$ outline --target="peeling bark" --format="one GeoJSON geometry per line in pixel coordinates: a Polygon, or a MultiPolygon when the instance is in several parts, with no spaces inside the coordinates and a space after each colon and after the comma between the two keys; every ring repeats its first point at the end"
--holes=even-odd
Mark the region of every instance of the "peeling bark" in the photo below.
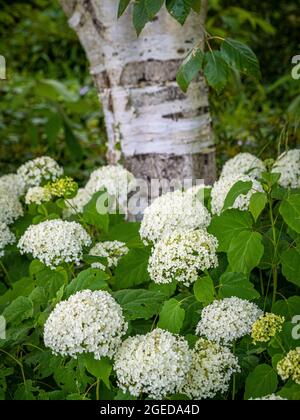
{"type": "Polygon", "coordinates": [[[192,83],[187,94],[181,92],[176,82],[176,73],[182,60],[188,52],[202,36],[203,30],[201,25],[205,20],[205,7],[201,16],[193,13],[188,17],[186,24],[182,27],[163,9],[152,23],[147,25],[138,39],[131,24],[131,12],[130,7],[121,18],[117,20],[118,0],[60,0],[69,20],[70,25],[77,33],[90,61],[92,74],[103,106],[109,142],[109,161],[115,163],[117,159],[116,144],[120,142],[126,165],[138,177],[149,178],[205,178],[207,182],[212,182],[215,177],[214,144],[212,134],[207,91],[205,81],[201,77],[192,83]]]}

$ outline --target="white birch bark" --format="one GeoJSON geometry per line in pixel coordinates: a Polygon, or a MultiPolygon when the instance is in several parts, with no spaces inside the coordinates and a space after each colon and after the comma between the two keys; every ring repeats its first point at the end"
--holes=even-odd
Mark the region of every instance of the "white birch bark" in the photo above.
{"type": "Polygon", "coordinates": [[[193,12],[188,18],[184,26],[179,25],[163,8],[154,21],[148,24],[140,36],[136,36],[132,23],[132,10],[128,9],[121,18],[117,20],[118,0],[59,0],[69,18],[69,24],[76,31],[90,61],[91,71],[96,84],[104,111],[108,136],[109,161],[113,163],[117,160],[116,145],[120,142],[126,165],[137,177],[156,178],[182,178],[186,177],[203,178],[210,182],[215,176],[214,149],[207,92],[204,80],[200,78],[192,83],[187,94],[182,93],[176,83],[176,73],[181,62],[187,53],[202,37],[201,20],[205,19],[193,12]]]}

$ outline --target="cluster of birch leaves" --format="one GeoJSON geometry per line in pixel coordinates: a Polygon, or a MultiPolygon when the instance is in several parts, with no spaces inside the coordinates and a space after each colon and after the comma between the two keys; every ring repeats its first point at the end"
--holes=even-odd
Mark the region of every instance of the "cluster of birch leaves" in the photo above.
{"type": "MultiPolygon", "coordinates": [[[[205,49],[201,44],[200,40],[188,54],[179,69],[177,75],[177,81],[181,89],[186,92],[190,83],[198,76],[200,71],[203,74],[209,86],[219,92],[223,90],[228,81],[231,70],[232,71],[259,79],[261,75],[258,59],[250,47],[240,41],[230,38],[217,37],[207,33],[203,30],[203,37],[205,40],[205,49]]],[[[201,0],[137,0],[133,1],[129,0],[120,0],[119,5],[118,16],[121,17],[131,3],[133,3],[132,18],[134,27],[138,35],[141,33],[147,23],[151,22],[164,5],[172,17],[178,21],[182,26],[190,13],[201,13],[201,0]]]]}
{"type": "MultiPolygon", "coordinates": [[[[128,335],[147,333],[157,326],[185,337],[192,347],[196,341],[195,328],[201,317],[201,310],[215,299],[235,296],[255,302],[265,311],[283,315],[285,322],[280,336],[268,343],[254,345],[249,335],[236,343],[236,351],[242,371],[236,377],[235,398],[244,399],[259,397],[275,392],[288,399],[300,399],[300,386],[291,381],[282,382],[276,372],[276,363],[284,356],[283,352],[300,346],[300,342],[292,334],[294,317],[300,314],[300,190],[285,190],[277,184],[280,175],[265,172],[261,180],[265,192],[253,193],[248,212],[230,208],[239,194],[246,194],[251,188],[251,182],[237,182],[229,192],[221,214],[212,218],[208,231],[217,237],[219,242],[218,255],[219,267],[200,274],[193,287],[186,287],[174,280],[171,284],[159,285],[151,281],[147,269],[151,248],[144,245],[139,236],[139,223],[126,222],[123,215],[102,215],[97,212],[96,203],[100,193],[96,194],[86,206],[83,215],[73,217],[87,229],[95,241],[116,240],[125,242],[130,251],[119,262],[116,268],[103,270],[90,268],[92,262],[106,263],[105,259],[84,255],[83,262],[77,267],[62,265],[53,271],[38,261],[19,254],[16,245],[10,245],[1,261],[2,271],[0,285],[0,312],[7,320],[6,339],[0,339],[0,399],[95,399],[95,383],[101,378],[100,393],[102,399],[131,399],[131,395],[123,394],[118,388],[112,366],[112,361],[106,358],[96,361],[88,354],[75,359],[53,355],[43,345],[43,325],[57,303],[79,290],[108,290],[123,308],[124,315],[129,324],[128,335]]],[[[61,217],[64,205],[64,199],[38,206],[32,204],[24,217],[15,223],[13,230],[18,238],[30,224],[61,217]]],[[[218,395],[217,398],[232,398],[231,392],[227,395],[218,395]]],[[[210,209],[210,193],[206,198],[206,204],[210,209]]],[[[186,398],[173,394],[169,399],[186,398]]]]}

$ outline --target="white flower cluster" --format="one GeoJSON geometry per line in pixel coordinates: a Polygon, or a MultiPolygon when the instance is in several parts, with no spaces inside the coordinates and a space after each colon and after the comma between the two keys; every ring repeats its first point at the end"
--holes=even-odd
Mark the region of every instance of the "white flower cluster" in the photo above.
{"type": "Polygon", "coordinates": [[[0,190],[5,190],[10,193],[13,194],[18,197],[22,196],[24,193],[25,186],[23,181],[21,177],[16,174],[9,174],[0,177],[0,190]]]}
{"type": "Polygon", "coordinates": [[[273,165],[272,172],[282,174],[278,182],[282,187],[289,188],[300,188],[300,149],[292,149],[282,154],[273,165]]]}
{"type": "Polygon", "coordinates": [[[83,353],[93,353],[96,360],[106,356],[112,357],[121,343],[122,336],[126,333],[128,326],[124,319],[121,307],[108,292],[102,291],[96,291],[84,290],[78,292],[65,301],[60,302],[54,309],[45,323],[44,332],[44,340],[45,346],[51,348],[54,354],[67,355],[76,358],[77,355],[83,353]]]}
{"type": "MultiPolygon", "coordinates": [[[[108,267],[112,268],[117,266],[120,259],[121,258],[128,253],[129,250],[125,243],[118,241],[108,241],[96,243],[94,247],[88,252],[92,256],[107,258],[108,267]]],[[[103,265],[103,268],[106,269],[103,265]]]]}
{"type": "Polygon", "coordinates": [[[236,175],[247,175],[253,178],[257,178],[261,177],[262,172],[266,171],[266,168],[264,164],[260,159],[253,155],[249,153],[239,153],[234,157],[226,162],[222,168],[221,177],[226,177],[236,175]]]}
{"type": "Polygon", "coordinates": [[[44,202],[46,202],[50,201],[52,196],[51,195],[50,191],[43,187],[37,186],[29,188],[26,194],[25,198],[25,202],[27,205],[34,204],[40,205],[44,202]]]}
{"type": "Polygon", "coordinates": [[[4,223],[4,224],[8,225],[12,223],[20,217],[23,216],[23,209],[18,197],[13,193],[3,188],[0,188],[0,223],[4,223]]]}
{"type": "Polygon", "coordinates": [[[252,181],[252,189],[245,195],[242,194],[237,197],[232,207],[237,209],[244,210],[248,209],[251,197],[256,191],[263,192],[261,184],[256,180],[252,178],[247,175],[242,175],[236,174],[234,175],[229,175],[225,177],[221,177],[218,181],[215,182],[211,192],[211,205],[212,213],[219,215],[222,211],[227,195],[232,187],[239,181],[252,181]]]}
{"type": "Polygon", "coordinates": [[[155,246],[149,260],[148,271],[152,280],[156,283],[170,283],[174,280],[181,282],[188,286],[196,281],[200,272],[218,266],[218,261],[216,251],[218,246],[218,242],[216,238],[205,231],[199,229],[182,232],[176,231],[160,240],[155,246]]]}
{"type": "Polygon", "coordinates": [[[187,395],[189,398],[199,400],[214,397],[218,392],[223,393],[228,391],[230,380],[233,374],[240,372],[240,369],[237,358],[228,348],[204,339],[199,339],[192,351],[192,363],[181,392],[187,395]]]}
{"type": "Polygon", "coordinates": [[[189,349],[188,344],[184,338],[160,329],[156,329],[145,335],[137,335],[126,339],[122,344],[116,354],[114,367],[117,377],[119,386],[124,392],[128,391],[132,395],[137,397],[144,394],[152,398],[160,399],[179,390],[182,386],[191,363],[191,353],[189,349]]]}
{"type": "Polygon", "coordinates": [[[65,210],[64,208],[64,217],[69,217],[73,215],[83,213],[85,205],[91,200],[92,196],[86,189],[87,188],[80,188],[77,193],[75,197],[71,199],[65,200],[66,208],[65,210]]]}
{"type": "Polygon", "coordinates": [[[145,243],[154,243],[175,231],[184,231],[190,229],[205,228],[210,224],[211,218],[209,212],[201,202],[201,201],[191,194],[177,190],[177,191],[167,193],[156,199],[150,206],[145,209],[144,216],[141,225],[140,234],[145,243]]]}
{"type": "Polygon", "coordinates": [[[58,165],[56,161],[49,157],[43,156],[27,162],[18,168],[17,175],[24,181],[26,189],[36,186],[40,186],[43,182],[48,181],[54,180],[58,178],[63,175],[63,169],[58,165]]]}
{"type": "Polygon", "coordinates": [[[231,297],[220,300],[216,300],[211,304],[207,306],[202,310],[201,319],[196,328],[196,334],[203,336],[214,342],[225,344],[229,344],[238,339],[246,335],[251,333],[254,322],[264,313],[258,306],[251,302],[235,297],[231,297]]]}
{"type": "Polygon", "coordinates": [[[120,196],[127,195],[134,186],[134,176],[128,171],[120,165],[107,165],[109,166],[104,166],[92,172],[88,181],[85,188],[88,194],[92,195],[105,188],[110,195],[116,196],[120,196]]]}
{"type": "Polygon", "coordinates": [[[271,395],[267,395],[259,398],[252,398],[254,399],[250,398],[249,400],[286,400],[288,399],[279,396],[275,394],[269,394],[271,395]]]}
{"type": "Polygon", "coordinates": [[[4,248],[8,245],[14,243],[15,239],[15,236],[4,223],[0,223],[0,258],[4,256],[4,248]]]}
{"type": "Polygon", "coordinates": [[[27,253],[38,259],[48,266],[53,269],[58,265],[65,262],[72,262],[79,263],[83,252],[83,248],[91,245],[91,239],[87,233],[81,225],[75,222],[70,222],[59,220],[51,220],[30,226],[19,240],[18,247],[22,254],[27,253]]]}

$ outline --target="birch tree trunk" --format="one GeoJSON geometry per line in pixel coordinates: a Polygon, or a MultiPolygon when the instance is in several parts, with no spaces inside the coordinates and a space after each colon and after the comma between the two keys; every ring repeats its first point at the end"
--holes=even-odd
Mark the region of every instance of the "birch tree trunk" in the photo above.
{"type": "Polygon", "coordinates": [[[206,85],[202,77],[192,83],[187,94],[182,93],[176,82],[176,74],[180,64],[187,53],[203,36],[203,22],[205,18],[205,10],[200,17],[195,12],[189,16],[184,26],[180,26],[163,8],[154,21],[147,25],[141,35],[137,37],[133,27],[130,7],[121,18],[117,20],[118,0],[60,0],[69,20],[69,24],[77,33],[90,62],[91,72],[98,90],[105,116],[109,145],[108,159],[110,163],[115,163],[117,159],[116,149],[120,146],[124,157],[126,167],[137,177],[146,179],[155,178],[202,178],[211,183],[215,177],[215,157],[206,85]]]}

